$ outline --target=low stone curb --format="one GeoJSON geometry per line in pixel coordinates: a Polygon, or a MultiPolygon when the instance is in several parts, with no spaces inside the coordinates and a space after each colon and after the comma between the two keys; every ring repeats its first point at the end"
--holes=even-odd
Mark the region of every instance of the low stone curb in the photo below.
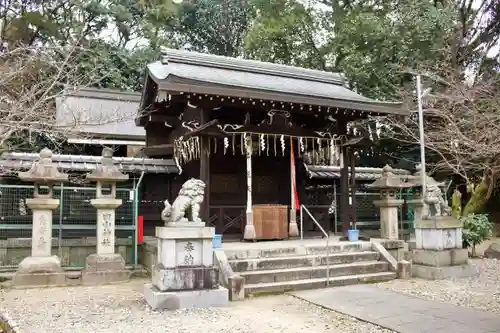
{"type": "Polygon", "coordinates": [[[234,272],[233,271],[228,261],[225,251],[220,249],[215,249],[213,253],[214,263],[219,269],[219,281],[221,285],[229,290],[229,300],[232,301],[242,300],[245,299],[245,292],[244,288],[245,282],[244,278],[240,275],[234,272]]]}

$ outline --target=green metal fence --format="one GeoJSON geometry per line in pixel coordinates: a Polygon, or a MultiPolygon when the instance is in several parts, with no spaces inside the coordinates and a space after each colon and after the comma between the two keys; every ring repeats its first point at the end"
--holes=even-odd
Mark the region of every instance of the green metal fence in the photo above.
{"type": "MultiPolygon", "coordinates": [[[[381,193],[377,192],[358,192],[356,195],[356,215],[357,227],[360,229],[371,229],[378,230],[380,227],[380,209],[374,205],[374,201],[379,199],[381,193]]],[[[402,233],[408,234],[413,232],[414,228],[414,213],[412,208],[406,204],[406,200],[411,199],[412,197],[411,189],[399,190],[396,197],[399,199],[404,199],[405,203],[400,207],[398,209],[399,230],[402,233]]],[[[340,230],[340,224],[339,220],[343,214],[340,206],[341,194],[335,191],[337,207],[337,214],[335,217],[335,230],[340,230]]]]}
{"type": "MultiPolygon", "coordinates": [[[[96,197],[96,187],[70,186],[62,184],[53,188],[54,197],[60,200],[59,206],[53,213],[52,235],[54,246],[59,253],[52,253],[62,256],[62,248],[83,243],[78,241],[96,237],[96,230],[97,210],[89,202],[96,197]]],[[[30,240],[32,233],[32,213],[26,204],[26,199],[33,197],[34,185],[12,185],[0,184],[0,243],[5,244],[14,240],[18,243],[22,240],[30,240]]],[[[115,222],[117,245],[122,244],[128,247],[132,246],[130,254],[125,258],[128,264],[137,264],[137,237],[136,233],[137,227],[137,192],[134,185],[127,185],[130,187],[118,187],[116,193],[117,199],[122,199],[122,205],[116,209],[115,222]]],[[[0,257],[0,267],[3,261],[0,257]]]]}

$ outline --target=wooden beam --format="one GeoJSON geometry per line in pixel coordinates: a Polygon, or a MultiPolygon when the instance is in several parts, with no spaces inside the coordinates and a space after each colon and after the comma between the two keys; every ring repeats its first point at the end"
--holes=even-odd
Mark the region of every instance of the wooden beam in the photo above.
{"type": "Polygon", "coordinates": [[[147,122],[150,123],[167,123],[170,125],[175,127],[181,123],[178,116],[166,115],[165,114],[151,113],[151,114],[144,116],[147,118],[147,122]]]}
{"type": "Polygon", "coordinates": [[[373,103],[341,99],[334,99],[326,97],[281,93],[244,88],[229,87],[224,85],[214,85],[210,86],[204,83],[196,82],[196,83],[186,79],[185,82],[162,82],[161,89],[172,91],[184,92],[188,99],[198,100],[206,98],[217,98],[223,101],[229,100],[233,103],[240,99],[249,101],[253,106],[259,103],[268,105],[276,109],[281,108],[281,105],[298,105],[311,110],[315,108],[340,110],[341,109],[352,110],[347,114],[362,112],[374,115],[378,113],[400,115],[408,116],[408,111],[403,109],[400,103],[385,103],[381,102],[373,103]],[[271,106],[274,102],[275,106],[271,106]]]}
{"type": "Polygon", "coordinates": [[[205,94],[193,94],[185,93],[181,95],[187,103],[187,101],[200,108],[208,108],[212,109],[217,108],[229,107],[241,109],[245,112],[251,112],[261,110],[269,111],[273,109],[290,112],[292,114],[297,114],[322,117],[329,116],[336,119],[346,117],[351,121],[359,119],[366,119],[370,114],[371,116],[382,115],[375,112],[361,111],[356,109],[329,107],[317,105],[290,103],[276,101],[258,100],[254,100],[243,97],[223,97],[205,94]]]}
{"type": "Polygon", "coordinates": [[[173,145],[171,144],[159,144],[161,145],[156,145],[145,147],[143,149],[144,154],[149,157],[158,156],[171,156],[173,153],[173,145]]]}
{"type": "Polygon", "coordinates": [[[149,123],[167,123],[174,127],[180,124],[179,116],[183,111],[187,102],[182,101],[160,102],[156,102],[152,104],[146,109],[136,116],[135,121],[136,125],[145,127],[149,123]]]}
{"type": "Polygon", "coordinates": [[[354,149],[360,149],[367,148],[373,145],[373,141],[371,140],[367,137],[362,136],[364,137],[359,136],[361,137],[351,137],[346,140],[342,145],[342,146],[354,149]]]}
{"type": "Polygon", "coordinates": [[[194,137],[196,136],[201,137],[205,136],[210,137],[227,137],[228,135],[218,127],[219,121],[215,119],[203,124],[198,128],[190,132],[185,133],[183,136],[187,138],[190,137],[194,137]]]}

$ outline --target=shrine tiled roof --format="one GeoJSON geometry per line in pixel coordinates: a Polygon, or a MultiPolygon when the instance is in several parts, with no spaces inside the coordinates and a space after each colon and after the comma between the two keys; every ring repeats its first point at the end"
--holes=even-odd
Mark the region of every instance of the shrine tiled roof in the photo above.
{"type": "MultiPolygon", "coordinates": [[[[305,165],[308,174],[310,178],[323,179],[340,179],[340,166],[329,166],[309,165],[305,165]]],[[[377,179],[382,176],[383,168],[363,167],[357,167],[355,170],[355,179],[362,181],[372,181],[377,179]]],[[[396,175],[402,176],[402,178],[406,178],[405,176],[411,175],[410,171],[402,169],[392,169],[392,172],[396,175]]]]}
{"type": "MultiPolygon", "coordinates": [[[[75,132],[75,136],[78,137],[78,133],[85,133],[90,134],[94,137],[122,138],[126,139],[145,140],[145,132],[144,128],[136,126],[134,119],[138,108],[141,96],[140,93],[110,89],[82,87],[64,96],[56,97],[56,107],[57,111],[56,120],[58,126],[66,126],[71,125],[71,130],[75,132]],[[89,118],[88,122],[84,121],[82,124],[72,125],[75,119],[81,119],[89,118]]],[[[70,137],[72,133],[68,133],[70,137]]]]}
{"type": "Polygon", "coordinates": [[[151,87],[147,82],[152,80],[157,85],[158,89],[173,92],[179,92],[221,95],[243,98],[273,100],[288,103],[305,104],[370,112],[378,114],[394,114],[405,115],[409,114],[407,110],[403,109],[401,103],[385,102],[374,100],[363,96],[347,88],[344,78],[341,74],[256,61],[218,56],[178,50],[162,49],[163,56],[161,60],[147,66],[147,76],[141,104],[141,110],[147,106],[146,95],[151,87]]]}
{"type": "MultiPolygon", "coordinates": [[[[178,169],[173,160],[169,159],[160,159],[129,157],[116,157],[112,156],[113,161],[120,171],[126,173],[139,173],[143,171],[146,173],[178,173],[178,169]]],[[[74,155],[62,155],[54,154],[51,159],[60,171],[71,172],[90,172],[95,170],[96,166],[101,163],[102,156],[74,155]]],[[[0,169],[7,173],[27,170],[31,167],[33,163],[39,159],[39,154],[35,153],[4,152],[0,156],[0,169]]]]}

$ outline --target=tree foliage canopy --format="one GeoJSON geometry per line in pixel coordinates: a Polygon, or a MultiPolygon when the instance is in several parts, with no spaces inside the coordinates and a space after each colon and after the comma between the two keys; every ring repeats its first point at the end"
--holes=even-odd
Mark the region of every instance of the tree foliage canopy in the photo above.
{"type": "Polygon", "coordinates": [[[107,2],[74,0],[39,1],[2,0],[0,7],[0,39],[12,48],[16,45],[80,44],[110,56],[109,69],[124,73],[102,84],[106,86],[137,89],[138,85],[133,83],[145,62],[154,60],[159,46],[182,47],[197,51],[229,56],[239,56],[323,70],[344,72],[353,88],[368,96],[381,99],[393,99],[398,97],[400,87],[412,82],[408,70],[438,71],[443,68],[452,69],[463,75],[466,69],[480,76],[489,74],[498,67],[498,40],[500,36],[500,2],[493,0],[434,0],[375,0],[185,0],[178,5],[169,0],[111,0],[107,2]]]}

